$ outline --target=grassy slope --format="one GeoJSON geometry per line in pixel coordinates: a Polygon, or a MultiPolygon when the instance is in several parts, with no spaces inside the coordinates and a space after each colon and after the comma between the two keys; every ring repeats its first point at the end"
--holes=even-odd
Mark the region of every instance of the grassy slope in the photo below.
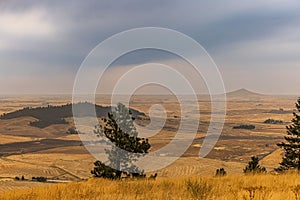
{"type": "Polygon", "coordinates": [[[151,180],[121,181],[114,181],[99,179],[91,179],[84,182],[80,182],[64,184],[59,184],[21,191],[12,191],[0,195],[0,199],[6,200],[15,199],[63,199],[150,199],[221,199],[284,199],[286,200],[293,199],[300,195],[300,174],[286,174],[284,175],[260,175],[250,176],[241,175],[222,177],[202,177],[180,178],[159,178],[155,181],[151,180]]]}

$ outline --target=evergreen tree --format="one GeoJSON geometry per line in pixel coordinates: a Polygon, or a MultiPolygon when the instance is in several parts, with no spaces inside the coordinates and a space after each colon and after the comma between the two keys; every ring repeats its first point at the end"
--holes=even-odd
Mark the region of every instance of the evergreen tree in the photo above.
{"type": "MultiPolygon", "coordinates": [[[[300,116],[295,112],[293,113],[294,117],[291,122],[293,122],[291,124],[286,127],[287,131],[287,135],[284,137],[285,141],[278,144],[276,145],[278,146],[284,150],[284,155],[280,164],[279,168],[276,169],[276,171],[282,171],[291,169],[295,169],[300,170],[300,116]]],[[[298,100],[296,104],[296,107],[299,114],[300,111],[300,98],[298,98],[298,100]]]]}
{"type": "Polygon", "coordinates": [[[227,174],[227,173],[224,168],[221,168],[216,170],[216,175],[214,176],[226,176],[227,174]]]}
{"type": "Polygon", "coordinates": [[[247,163],[249,164],[243,169],[244,173],[255,173],[253,174],[260,173],[264,173],[266,172],[266,168],[259,165],[259,158],[254,156],[252,158],[251,156],[251,161],[247,163]]]}
{"type": "Polygon", "coordinates": [[[130,110],[123,104],[119,103],[115,109],[112,113],[108,113],[108,118],[102,119],[103,125],[96,126],[95,134],[102,137],[104,136],[111,142],[115,145],[112,149],[105,151],[108,155],[109,163],[103,163],[99,161],[94,162],[95,168],[90,172],[95,175],[93,176],[114,179],[120,179],[122,175],[132,177],[145,177],[145,173],[132,164],[132,162],[137,160],[138,156],[132,153],[140,153],[142,154],[147,153],[151,146],[148,141],[148,139],[140,138],[138,137],[138,133],[133,123],[134,119],[130,110]],[[118,151],[117,147],[126,151],[118,151]],[[123,171],[117,170],[119,169],[123,169],[123,171]],[[137,173],[132,173],[133,170],[137,173]]]}

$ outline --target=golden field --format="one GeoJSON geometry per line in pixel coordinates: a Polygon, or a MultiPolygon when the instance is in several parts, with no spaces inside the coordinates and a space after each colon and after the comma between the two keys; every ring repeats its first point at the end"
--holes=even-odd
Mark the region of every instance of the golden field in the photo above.
{"type": "Polygon", "coordinates": [[[159,178],[156,180],[126,180],[114,181],[102,179],[91,179],[87,181],[53,185],[24,190],[17,190],[4,193],[0,196],[2,200],[32,200],[46,200],[59,199],[63,200],[80,199],[125,199],[129,200],[134,199],[163,199],[203,199],[232,200],[236,199],[271,200],[279,200],[283,199],[288,200],[300,199],[300,175],[291,173],[290,174],[274,175],[269,174],[261,175],[231,175],[223,177],[202,176],[174,178],[159,178]]]}
{"type": "MultiPolygon", "coordinates": [[[[146,182],[146,186],[157,188],[157,197],[162,199],[171,192],[178,191],[178,195],[172,198],[177,199],[183,195],[182,199],[192,198],[186,188],[186,177],[197,177],[204,176],[203,180],[211,184],[216,183],[212,189],[217,194],[221,193],[221,185],[224,185],[224,190],[228,192],[239,191],[239,198],[243,199],[248,192],[244,186],[240,188],[238,184],[233,183],[235,179],[246,184],[251,185],[249,181],[259,179],[254,177],[249,179],[242,176],[242,172],[251,156],[257,156],[261,159],[260,164],[270,172],[279,165],[282,155],[276,144],[282,141],[285,134],[285,124],[264,124],[265,120],[270,118],[283,121],[287,124],[292,118],[296,96],[271,96],[252,94],[246,91],[228,94],[226,120],[222,134],[214,149],[204,158],[199,158],[198,154],[209,124],[211,114],[209,99],[205,96],[199,96],[200,118],[199,128],[193,143],[184,154],[184,155],[166,168],[158,170],[158,180],[154,182],[146,182]],[[225,168],[229,176],[221,179],[213,177],[217,168],[225,168]],[[254,130],[233,129],[234,125],[251,124],[256,126],[254,130]],[[163,184],[169,184],[172,186],[164,188],[163,184]]],[[[71,124],[54,124],[45,128],[36,128],[28,124],[36,118],[28,116],[4,120],[0,120],[0,193],[12,195],[23,190],[34,189],[33,191],[42,191],[50,183],[41,183],[26,181],[14,181],[14,177],[23,175],[29,180],[33,177],[43,176],[49,179],[57,179],[75,182],[65,185],[50,185],[53,196],[55,188],[74,187],[80,187],[92,190],[99,185],[105,185],[106,195],[110,196],[110,190],[106,185],[125,187],[123,182],[112,182],[104,180],[90,180],[86,182],[76,182],[92,178],[90,171],[93,167],[94,157],[81,145],[81,141],[78,135],[69,135],[65,132],[73,126],[72,119],[67,119],[71,124]]],[[[149,140],[152,147],[149,151],[156,151],[170,142],[177,130],[180,122],[180,106],[176,98],[171,96],[133,96],[130,101],[130,107],[149,115],[149,110],[153,104],[160,104],[166,109],[167,117],[165,127],[149,140]]],[[[52,105],[62,105],[70,102],[70,97],[66,96],[14,96],[12,97],[0,97],[0,114],[14,111],[26,107],[34,107],[52,105]]],[[[266,184],[274,182],[277,178],[284,185],[289,184],[296,188],[297,182],[286,183],[287,176],[267,176],[266,184]]],[[[111,99],[101,96],[97,100],[98,105],[109,105],[111,99]]],[[[190,117],[196,121],[198,117],[193,112],[195,105],[190,105],[190,117]]],[[[138,187],[134,184],[142,185],[141,181],[128,183],[128,187],[138,187]]],[[[296,197],[288,190],[291,200],[296,197]]],[[[138,121],[137,124],[147,124],[147,121],[138,121]]],[[[275,198],[278,192],[274,190],[272,198],[275,198]]],[[[119,194],[119,199],[123,199],[122,195],[131,195],[129,194],[119,194]]],[[[148,187],[147,192],[154,191],[148,187]]],[[[144,198],[143,194],[137,198],[144,198]]],[[[135,198],[129,196],[124,199],[135,198]]],[[[224,199],[233,199],[225,196],[224,199]]],[[[219,195],[218,199],[224,198],[219,195]]],[[[191,178],[195,180],[199,178],[191,178]]]]}

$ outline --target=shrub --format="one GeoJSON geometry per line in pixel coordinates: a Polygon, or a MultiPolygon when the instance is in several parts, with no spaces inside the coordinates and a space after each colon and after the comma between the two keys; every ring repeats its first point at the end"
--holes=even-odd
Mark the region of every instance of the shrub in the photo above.
{"type": "Polygon", "coordinates": [[[263,122],[266,124],[283,124],[285,123],[281,120],[268,119],[263,122]]]}
{"type": "Polygon", "coordinates": [[[212,185],[204,181],[200,180],[192,181],[193,180],[188,180],[186,183],[187,190],[188,190],[191,195],[193,199],[200,200],[204,200],[209,199],[210,194],[211,196],[212,185]]]}
{"type": "Polygon", "coordinates": [[[78,134],[80,133],[76,130],[77,129],[72,127],[68,129],[67,134],[78,134]]]}
{"type": "Polygon", "coordinates": [[[255,126],[254,125],[250,125],[244,124],[245,125],[234,126],[233,129],[242,129],[251,130],[255,129],[255,126]]]}
{"type": "Polygon", "coordinates": [[[251,161],[247,163],[249,164],[244,168],[243,172],[244,170],[244,173],[255,173],[253,174],[260,173],[264,173],[266,172],[266,168],[259,165],[259,161],[258,157],[253,156],[252,158],[251,156],[251,161]]]}
{"type": "Polygon", "coordinates": [[[216,170],[216,175],[214,176],[223,176],[227,175],[227,173],[224,168],[221,168],[216,170]]]}

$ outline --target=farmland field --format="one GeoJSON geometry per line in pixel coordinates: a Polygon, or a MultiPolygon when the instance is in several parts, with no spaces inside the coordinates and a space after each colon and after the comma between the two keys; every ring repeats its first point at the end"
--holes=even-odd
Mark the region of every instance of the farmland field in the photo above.
{"type": "MultiPolygon", "coordinates": [[[[219,140],[213,150],[204,158],[199,158],[198,155],[210,121],[210,102],[208,96],[199,96],[200,120],[198,131],[193,143],[181,158],[165,168],[157,171],[159,177],[182,177],[194,175],[214,175],[216,169],[223,167],[230,174],[240,174],[252,155],[258,156],[261,160],[261,164],[271,171],[277,166],[281,159],[281,153],[276,144],[284,139],[285,127],[291,119],[294,108],[295,96],[269,96],[256,94],[245,90],[241,90],[228,94],[226,120],[225,125],[219,140]],[[256,128],[252,130],[240,129],[233,129],[233,127],[245,124],[252,125],[256,128]],[[281,120],[284,124],[267,124],[263,122],[268,119],[281,120]]],[[[67,134],[68,129],[73,126],[72,118],[65,119],[71,124],[54,124],[44,128],[40,128],[28,125],[36,118],[27,116],[0,120],[0,155],[0,190],[2,191],[39,186],[39,183],[13,181],[14,177],[24,175],[27,180],[33,177],[43,176],[51,179],[75,181],[91,178],[90,171],[93,167],[94,157],[85,149],[78,135],[67,134]]],[[[172,96],[132,96],[130,102],[130,107],[148,115],[151,105],[160,104],[166,109],[167,119],[163,129],[157,134],[149,138],[152,147],[150,151],[155,151],[170,142],[176,133],[180,119],[180,106],[176,98],[172,96]]],[[[71,102],[71,96],[11,96],[0,98],[0,114],[9,113],[27,107],[36,107],[52,105],[64,105],[71,102]]],[[[97,96],[96,103],[105,106],[110,104],[109,96],[97,96]]],[[[196,105],[190,105],[190,117],[196,121],[199,116],[192,113],[196,105]]],[[[149,120],[137,119],[137,124],[142,125],[148,124],[149,120]]]]}

